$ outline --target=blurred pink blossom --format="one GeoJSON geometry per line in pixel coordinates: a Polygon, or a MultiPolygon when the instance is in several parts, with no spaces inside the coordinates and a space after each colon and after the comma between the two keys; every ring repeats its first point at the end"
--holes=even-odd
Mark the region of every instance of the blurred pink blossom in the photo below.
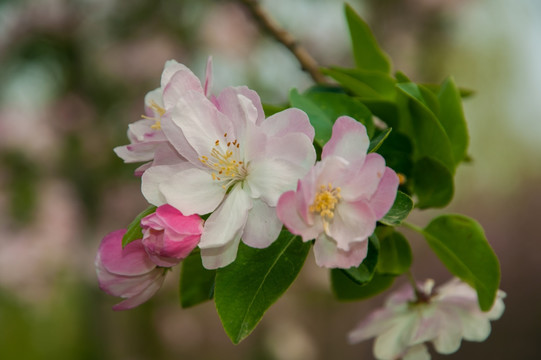
{"type": "Polygon", "coordinates": [[[203,228],[203,220],[197,215],[184,216],[181,212],[170,205],[166,204],[157,208],[156,212],[144,217],[141,221],[141,225],[143,232],[143,237],[142,242],[145,249],[154,263],[160,266],[168,267],[176,265],[178,262],[187,257],[199,242],[203,228]]]}
{"type": "Polygon", "coordinates": [[[303,241],[315,240],[314,250],[317,264],[322,267],[337,268],[347,268],[359,265],[366,256],[368,239],[375,229],[377,220],[381,219],[392,206],[397,192],[398,178],[394,171],[385,165],[385,159],[377,153],[366,154],[369,144],[365,126],[352,118],[343,116],[337,119],[334,125],[331,138],[323,148],[321,161],[317,163],[305,177],[298,181],[297,190],[284,193],[279,199],[277,209],[278,217],[292,233],[302,236],[303,241]]]}
{"type": "Polygon", "coordinates": [[[494,306],[487,312],[481,311],[478,305],[477,294],[469,285],[455,278],[431,292],[434,282],[430,279],[421,284],[420,291],[426,296],[421,299],[417,299],[413,289],[408,285],[391,295],[386,302],[384,307],[375,311],[349,334],[349,342],[354,343],[375,337],[374,350],[375,357],[381,360],[408,359],[429,360],[430,356],[424,343],[429,341],[433,343],[436,351],[443,354],[449,354],[458,350],[462,339],[480,342],[486,340],[491,331],[490,321],[499,319],[505,308],[503,301],[505,293],[499,289],[494,306]]]}

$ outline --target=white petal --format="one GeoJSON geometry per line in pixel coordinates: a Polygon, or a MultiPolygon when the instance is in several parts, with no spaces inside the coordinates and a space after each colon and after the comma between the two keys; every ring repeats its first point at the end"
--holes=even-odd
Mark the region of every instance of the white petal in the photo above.
{"type": "Polygon", "coordinates": [[[240,184],[237,184],[224,199],[222,204],[212,213],[205,223],[199,246],[202,249],[221,247],[235,240],[235,238],[241,235],[247,220],[248,212],[252,206],[252,201],[243,189],[240,184]]]}
{"type": "Polygon", "coordinates": [[[438,312],[442,312],[442,314],[436,314],[432,316],[441,316],[442,319],[439,330],[432,342],[433,342],[436,351],[442,354],[450,354],[456,352],[460,347],[462,336],[462,322],[456,311],[449,311],[449,309],[441,307],[436,308],[438,312]]]}
{"type": "Polygon", "coordinates": [[[248,212],[248,217],[242,238],[242,241],[249,246],[257,248],[264,248],[269,246],[279,235],[282,225],[276,213],[276,208],[268,205],[260,200],[253,200],[253,208],[248,212]]]}
{"type": "Polygon", "coordinates": [[[211,270],[227,266],[235,260],[238,251],[238,247],[240,242],[240,230],[233,238],[231,241],[220,247],[216,247],[205,249],[201,249],[201,254],[203,266],[207,269],[211,270]]]}
{"type": "Polygon", "coordinates": [[[431,358],[430,354],[428,351],[427,347],[423,344],[418,344],[408,349],[406,353],[403,357],[402,360],[430,360],[431,358]]]}
{"type": "Polygon", "coordinates": [[[167,203],[178,209],[186,216],[194,214],[206,214],[212,212],[220,203],[223,199],[226,191],[221,187],[221,183],[213,180],[209,172],[195,168],[190,168],[174,174],[164,181],[159,184],[159,189],[163,195],[167,203]]]}
{"type": "Polygon", "coordinates": [[[407,342],[413,327],[414,327],[417,321],[417,315],[414,313],[407,313],[395,318],[395,324],[379,336],[377,338],[374,344],[374,354],[376,358],[386,360],[392,360],[396,359],[406,352],[407,348],[411,345],[407,342]]]}
{"type": "Polygon", "coordinates": [[[167,201],[159,189],[160,184],[168,180],[173,176],[178,173],[191,167],[189,163],[182,163],[177,165],[168,165],[154,166],[147,169],[142,176],[142,183],[141,188],[143,195],[148,202],[153,205],[158,206],[165,204],[167,201]]]}
{"type": "Polygon", "coordinates": [[[333,126],[331,139],[327,142],[323,148],[321,157],[323,159],[329,156],[339,156],[350,162],[360,166],[363,162],[370,142],[366,132],[364,125],[352,118],[347,116],[343,116],[338,118],[333,126]]]}
{"type": "Polygon", "coordinates": [[[331,268],[341,268],[345,269],[359,266],[366,256],[368,241],[355,242],[350,245],[349,252],[338,248],[336,242],[331,238],[322,233],[317,238],[314,245],[314,252],[317,266],[331,268]]]}
{"type": "Polygon", "coordinates": [[[261,129],[270,136],[275,136],[280,137],[292,133],[302,133],[306,135],[312,143],[315,133],[314,127],[310,124],[308,117],[304,111],[295,108],[291,108],[274,114],[261,123],[261,129]]]}

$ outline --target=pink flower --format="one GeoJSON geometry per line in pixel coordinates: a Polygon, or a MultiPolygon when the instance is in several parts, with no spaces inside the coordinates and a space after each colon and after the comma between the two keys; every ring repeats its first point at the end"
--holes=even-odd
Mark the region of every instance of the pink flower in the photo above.
{"type": "Polygon", "coordinates": [[[376,358],[381,360],[408,359],[430,359],[430,355],[424,343],[431,340],[436,351],[443,354],[449,354],[458,350],[462,339],[480,342],[486,340],[491,331],[490,321],[499,319],[505,308],[503,301],[505,294],[502,290],[498,291],[496,300],[491,310],[484,312],[479,309],[476,291],[465,283],[455,278],[432,292],[433,280],[428,280],[419,287],[425,298],[418,301],[411,286],[406,286],[389,297],[384,307],[375,311],[349,334],[349,341],[353,344],[376,336],[374,347],[374,354],[376,358]]]}
{"type": "Polygon", "coordinates": [[[108,294],[126,299],[113,307],[113,310],[124,310],[133,308],[141,304],[154,295],[161,286],[164,280],[166,269],[158,267],[151,259],[145,250],[141,240],[133,241],[122,249],[122,238],[126,231],[122,229],[113,232],[104,237],[100,245],[95,261],[96,270],[100,288],[108,294]]]}
{"type": "Polygon", "coordinates": [[[322,160],[316,164],[305,177],[298,181],[297,190],[284,193],[278,201],[277,210],[278,217],[291,232],[302,236],[303,241],[315,240],[314,251],[317,264],[322,267],[337,268],[347,268],[359,265],[367,255],[367,239],[375,229],[377,221],[383,217],[391,207],[394,201],[398,186],[398,178],[394,171],[385,165],[385,161],[381,155],[374,153],[366,154],[369,144],[369,140],[364,126],[352,118],[344,116],[337,119],[333,127],[332,137],[324,147],[322,153],[322,160]]]}
{"type": "Polygon", "coordinates": [[[156,212],[144,217],[141,221],[141,225],[143,232],[142,244],[153,262],[159,266],[170,267],[175,265],[190,254],[199,242],[203,226],[203,221],[198,215],[185,216],[178,210],[169,205],[165,204],[157,208],[156,212]]]}
{"type": "Polygon", "coordinates": [[[161,79],[161,87],[148,92],[145,97],[145,113],[141,119],[129,125],[128,130],[129,145],[115,147],[114,152],[127,163],[155,160],[151,163],[147,163],[136,170],[136,174],[140,175],[152,165],[176,163],[182,160],[170,144],[164,133],[162,128],[169,118],[169,110],[175,105],[177,98],[187,91],[196,91],[208,96],[211,79],[211,58],[208,59],[204,89],[198,78],[184,65],[172,60],[166,61],[161,79]]]}
{"type": "Polygon", "coordinates": [[[217,97],[209,99],[200,91],[189,91],[180,96],[171,112],[171,120],[164,128],[164,133],[178,152],[187,162],[175,165],[154,166],[143,174],[142,181],[143,194],[149,202],[155,205],[170,204],[186,215],[212,213],[206,221],[199,245],[204,266],[209,269],[225,266],[234,261],[240,240],[250,246],[260,248],[268,247],[278,236],[282,225],[277,217],[275,209],[279,196],[285,191],[294,189],[297,179],[305,175],[315,161],[315,151],[312,144],[314,131],[306,114],[298,109],[288,109],[265,119],[259,96],[247,87],[225,88],[217,97]]]}

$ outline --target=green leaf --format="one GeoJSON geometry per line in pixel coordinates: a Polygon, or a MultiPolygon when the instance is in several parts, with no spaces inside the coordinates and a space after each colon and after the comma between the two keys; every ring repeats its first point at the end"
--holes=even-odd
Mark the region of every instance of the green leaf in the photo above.
{"type": "MultiPolygon", "coordinates": [[[[461,98],[465,99],[475,95],[475,91],[471,89],[460,87],[459,86],[458,91],[458,92],[461,98]]],[[[428,89],[432,92],[437,95],[439,94],[443,85],[437,84],[435,84],[423,83],[422,86],[428,89]]]]}
{"type": "Polygon", "coordinates": [[[367,99],[376,99],[393,101],[396,95],[395,81],[391,76],[386,73],[374,71],[369,71],[358,69],[351,69],[335,67],[333,67],[326,69],[322,69],[323,73],[332,77],[343,86],[364,100],[367,99]]]}
{"type": "Polygon", "coordinates": [[[315,136],[314,140],[321,148],[325,145],[332,135],[332,127],[334,122],[328,116],[315,102],[306,96],[300,94],[295,88],[290,91],[289,97],[292,107],[298,108],[306,112],[312,125],[315,130],[315,136]]]}
{"type": "Polygon", "coordinates": [[[284,230],[272,245],[264,249],[256,249],[240,244],[236,260],[231,265],[217,270],[215,290],[215,301],[217,310],[225,330],[233,343],[237,344],[252,332],[266,311],[287,289],[295,279],[303,265],[311,244],[302,242],[301,238],[284,230]]]}
{"type": "Polygon", "coordinates": [[[356,99],[342,93],[313,91],[310,88],[304,95],[315,103],[328,117],[328,122],[333,124],[339,116],[350,116],[363,124],[366,128],[368,136],[372,136],[374,132],[374,126],[372,118],[372,114],[368,108],[356,99]]]}
{"type": "Polygon", "coordinates": [[[453,176],[443,164],[437,160],[429,157],[424,157],[415,162],[412,174],[414,191],[418,198],[418,202],[415,206],[421,209],[433,207],[444,207],[452,200],[454,193],[454,183],[453,176]]]}
{"type": "Polygon", "coordinates": [[[407,271],[410,267],[412,262],[412,252],[409,244],[406,238],[400,233],[390,228],[385,228],[381,231],[378,231],[378,236],[380,239],[380,255],[377,267],[378,273],[392,275],[400,275],[407,271]]]}
{"type": "Polygon", "coordinates": [[[440,106],[440,110],[439,119],[450,140],[454,158],[456,164],[460,163],[466,156],[469,141],[469,137],[467,127],[462,108],[461,97],[459,91],[451,78],[448,78],[443,84],[438,95],[440,106]]]}
{"type": "Polygon", "coordinates": [[[345,11],[351,37],[352,40],[353,52],[357,68],[368,70],[374,70],[389,73],[391,68],[390,60],[386,54],[381,49],[377,43],[369,27],[356,13],[350,5],[346,4],[345,11]]]}
{"type": "Polygon", "coordinates": [[[386,225],[393,226],[399,225],[409,214],[413,208],[413,201],[409,196],[402,192],[398,191],[394,202],[391,208],[383,218],[378,221],[386,225]]]}
{"type": "Polygon", "coordinates": [[[378,262],[379,246],[379,241],[376,234],[372,234],[369,238],[368,243],[368,249],[366,258],[362,262],[358,267],[354,267],[347,269],[339,269],[342,271],[356,283],[359,284],[363,284],[369,282],[372,278],[374,274],[375,269],[378,262]]]}
{"type": "Polygon", "coordinates": [[[377,151],[380,154],[386,159],[386,165],[390,167],[398,173],[402,173],[407,177],[411,176],[411,171],[413,167],[412,152],[413,154],[413,146],[409,137],[402,133],[394,130],[389,135],[386,140],[377,151]]]}
{"type": "Polygon", "coordinates": [[[424,230],[423,234],[429,245],[450,272],[475,288],[477,292],[479,304],[483,311],[488,311],[493,305],[500,282],[500,269],[498,259],[489,244],[482,228],[475,220],[462,215],[442,215],[432,220],[424,230]]]}
{"type": "Polygon", "coordinates": [[[122,247],[124,247],[131,242],[138,239],[142,239],[143,236],[140,224],[141,219],[146,216],[150,214],[155,212],[157,206],[150,206],[140,213],[129,225],[125,234],[122,239],[122,247]]]}
{"type": "Polygon", "coordinates": [[[338,269],[331,269],[330,273],[331,275],[331,284],[334,295],[335,294],[336,298],[342,301],[353,301],[370,298],[386,290],[394,283],[395,276],[383,275],[375,273],[370,282],[363,285],[360,285],[356,283],[343,272],[338,269]]]}
{"type": "Polygon", "coordinates": [[[213,298],[216,270],[208,270],[203,267],[201,257],[199,252],[194,252],[182,261],[182,267],[180,277],[179,292],[180,290],[180,303],[183,308],[188,308],[209,300],[213,298]]]}
{"type": "Polygon", "coordinates": [[[414,157],[418,159],[422,157],[429,156],[439,160],[454,175],[455,163],[450,141],[444,129],[435,114],[431,111],[429,107],[432,101],[423,96],[423,92],[416,84],[410,83],[401,83],[397,85],[401,93],[407,97],[407,109],[410,115],[403,118],[404,127],[399,128],[404,131],[413,139],[414,145],[414,157]]]}
{"type": "Polygon", "coordinates": [[[387,128],[378,133],[375,137],[371,139],[368,150],[368,154],[376,151],[380,148],[383,143],[387,138],[391,132],[393,128],[387,128]]]}
{"type": "Polygon", "coordinates": [[[362,103],[376,116],[385,122],[388,126],[393,128],[398,129],[399,123],[399,109],[397,105],[394,101],[383,100],[373,99],[362,99],[362,103]]]}

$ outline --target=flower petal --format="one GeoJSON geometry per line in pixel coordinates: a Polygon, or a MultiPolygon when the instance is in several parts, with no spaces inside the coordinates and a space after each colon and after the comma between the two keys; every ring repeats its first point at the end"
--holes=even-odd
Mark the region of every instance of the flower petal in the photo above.
{"type": "Polygon", "coordinates": [[[252,201],[242,188],[240,184],[236,184],[226,197],[223,202],[210,216],[205,223],[199,246],[201,249],[205,249],[217,247],[221,247],[232,241],[241,234],[247,220],[248,212],[252,207],[252,201]]]}
{"type": "Polygon", "coordinates": [[[163,90],[163,103],[166,110],[168,110],[175,106],[179,98],[183,96],[188,92],[192,91],[203,94],[203,89],[200,80],[187,68],[184,65],[176,63],[184,67],[184,68],[173,66],[167,67],[162,74],[162,82],[161,86],[163,90]]]}
{"type": "MultiPolygon", "coordinates": [[[[185,216],[178,210],[169,204],[165,204],[157,208],[155,213],[166,226],[173,231],[180,234],[191,235],[197,235],[201,234],[203,227],[203,220],[199,216],[195,215],[185,216]]],[[[141,222],[143,225],[144,217],[141,222]]]]}
{"type": "Polygon", "coordinates": [[[230,241],[224,245],[219,247],[207,248],[202,248],[201,253],[202,263],[205,268],[210,270],[219,268],[227,266],[235,260],[237,254],[241,236],[241,229],[230,241]]]}
{"type": "Polygon", "coordinates": [[[290,133],[304,133],[312,143],[316,132],[310,123],[309,119],[305,112],[299,109],[294,108],[290,108],[277,113],[271,116],[261,123],[261,128],[267,135],[280,137],[290,133]]]}
{"type": "Polygon", "coordinates": [[[351,176],[351,180],[345,185],[342,188],[341,194],[344,199],[348,201],[355,201],[361,199],[369,200],[373,196],[376,191],[385,171],[385,159],[380,155],[375,153],[367,154],[364,164],[351,176]]]}
{"type": "Polygon", "coordinates": [[[166,200],[159,188],[160,184],[169,180],[173,176],[178,173],[190,168],[190,163],[182,163],[175,165],[167,165],[153,166],[149,168],[143,173],[141,189],[143,195],[148,202],[153,205],[158,206],[165,204],[166,200]]]}
{"type": "Polygon", "coordinates": [[[408,349],[406,353],[402,358],[402,360],[430,360],[431,358],[430,354],[428,351],[427,347],[423,344],[418,344],[408,349]]]}
{"type": "Polygon", "coordinates": [[[245,112],[239,105],[239,95],[247,99],[251,106],[253,106],[255,111],[255,115],[250,115],[250,121],[259,125],[265,118],[259,95],[254,91],[245,86],[240,86],[236,87],[226,87],[215,99],[215,103],[219,110],[233,120],[238,116],[245,112]]]}
{"type": "Polygon", "coordinates": [[[385,171],[376,191],[370,200],[369,203],[375,215],[378,220],[380,219],[389,211],[393,204],[396,197],[399,181],[398,177],[394,171],[390,168],[386,166],[385,171]]]}
{"type": "Polygon", "coordinates": [[[405,353],[410,345],[407,340],[409,337],[413,328],[416,324],[417,320],[417,313],[405,313],[398,316],[393,319],[394,324],[390,328],[379,335],[374,343],[374,354],[377,359],[392,360],[399,358],[405,353]]]}
{"type": "Polygon", "coordinates": [[[334,213],[334,217],[329,224],[327,235],[334,239],[338,248],[343,250],[348,251],[351,245],[360,242],[364,242],[374,232],[376,225],[376,219],[370,207],[364,201],[360,201],[353,203],[342,201],[337,205],[334,213]]]}
{"type": "Polygon", "coordinates": [[[331,139],[327,142],[323,148],[321,157],[324,158],[331,155],[339,156],[350,162],[360,166],[363,162],[370,142],[366,132],[364,125],[352,118],[347,116],[341,116],[336,121],[333,127],[331,139]]]}
{"type": "Polygon", "coordinates": [[[212,87],[213,78],[212,65],[212,56],[209,56],[207,60],[204,85],[203,87],[205,96],[208,97],[210,96],[210,91],[212,87]]]}
{"type": "Polygon", "coordinates": [[[219,182],[213,180],[209,172],[195,168],[190,168],[171,174],[169,178],[159,183],[159,189],[166,201],[165,202],[176,208],[187,216],[194,214],[206,214],[215,210],[224,197],[225,191],[219,182]]]}
{"type": "Polygon", "coordinates": [[[150,272],[155,268],[155,264],[149,259],[140,240],[135,240],[122,248],[122,238],[127,230],[123,229],[112,232],[104,237],[98,249],[98,255],[101,262],[106,270],[113,274],[133,276],[140,275],[150,272]]]}
{"type": "Polygon", "coordinates": [[[305,242],[316,238],[322,229],[321,223],[319,227],[308,224],[304,220],[298,210],[297,199],[297,195],[294,191],[290,191],[283,194],[279,199],[276,210],[277,210],[277,215],[280,220],[288,229],[292,233],[296,235],[300,235],[305,242]]]}
{"type": "Polygon", "coordinates": [[[336,242],[331,238],[322,233],[317,238],[314,245],[314,252],[317,266],[331,268],[347,268],[360,266],[360,264],[366,256],[368,241],[356,242],[351,244],[348,251],[343,250],[338,248],[336,242]]]}
{"type": "Polygon", "coordinates": [[[140,305],[145,302],[149,299],[159,290],[162,285],[165,278],[164,269],[155,269],[162,274],[156,280],[152,282],[143,290],[139,293],[113,306],[113,310],[118,311],[131,309],[140,305]]]}
{"type": "Polygon", "coordinates": [[[279,235],[282,225],[276,213],[276,208],[268,205],[262,201],[257,199],[253,201],[253,208],[249,211],[247,220],[242,237],[242,241],[249,246],[256,248],[265,248],[275,241],[279,235]]]}

